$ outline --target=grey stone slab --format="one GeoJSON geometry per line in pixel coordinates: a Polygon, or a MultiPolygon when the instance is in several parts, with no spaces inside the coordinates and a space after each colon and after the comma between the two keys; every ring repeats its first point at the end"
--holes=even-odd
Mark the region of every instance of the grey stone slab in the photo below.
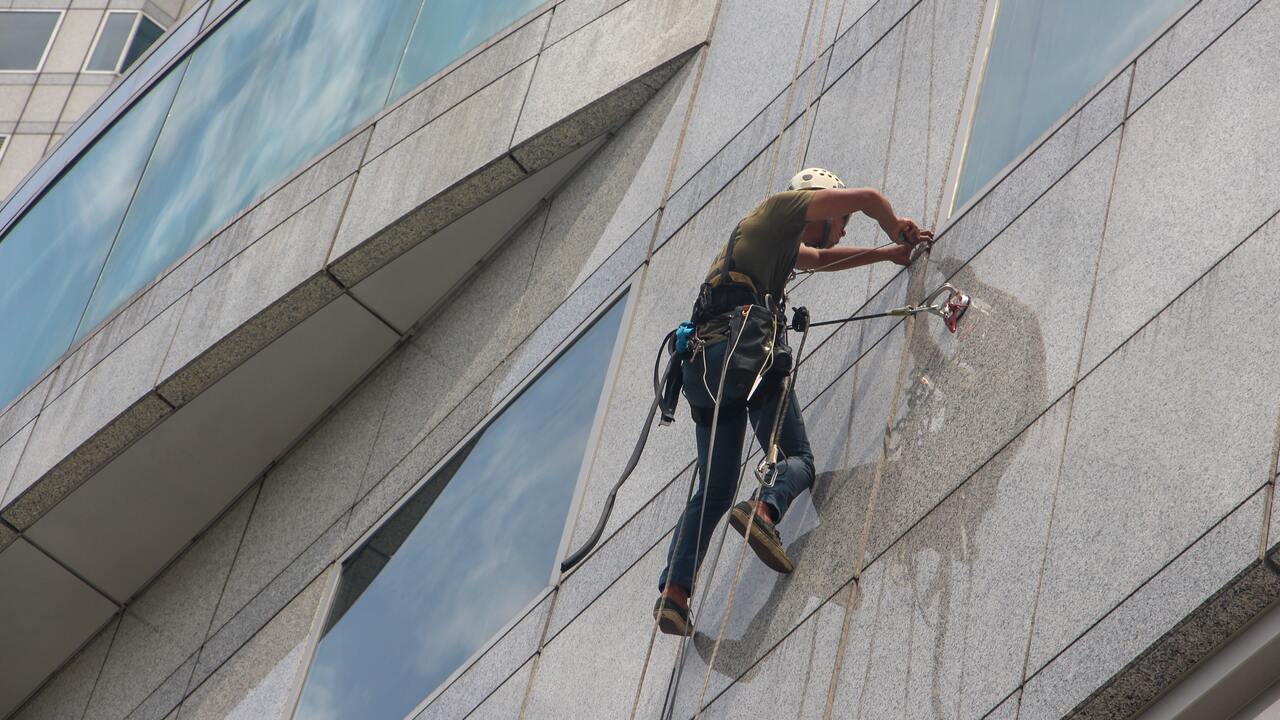
{"type": "Polygon", "coordinates": [[[35,424],[34,419],[6,441],[0,444],[0,498],[5,499],[0,505],[7,504],[10,497],[7,491],[10,483],[35,424]]]}
{"type": "Polygon", "coordinates": [[[519,145],[596,101],[685,53],[706,41],[716,3],[706,0],[679,2],[672,0],[635,0],[624,5],[542,52],[512,143],[519,145]],[[615,52],[618,37],[629,37],[628,53],[615,52]],[[575,77],[575,83],[563,83],[564,77],[575,77]]]}
{"type": "Polygon", "coordinates": [[[650,217],[627,241],[604,261],[602,265],[573,290],[565,300],[551,312],[509,356],[503,365],[503,377],[495,390],[495,395],[504,396],[510,392],[559,347],[576,333],[580,327],[599,311],[603,304],[621,287],[633,282],[638,275],[637,269],[645,261],[648,245],[657,215],[650,217]]]}
{"type": "Polygon", "coordinates": [[[434,398],[424,402],[422,397],[413,398],[419,409],[402,408],[402,403],[392,404],[398,413],[389,413],[389,420],[399,421],[403,414],[409,436],[416,441],[499,365],[537,324],[520,311],[531,286],[544,281],[536,265],[541,249],[545,210],[537,212],[462,285],[456,294],[410,336],[410,341],[429,357],[432,368],[415,368],[415,374],[425,373],[428,377],[411,379],[421,392],[434,398]]]}
{"type": "Polygon", "coordinates": [[[890,703],[880,704],[880,694],[901,703],[903,679],[893,676],[901,670],[880,660],[886,653],[885,646],[900,643],[900,637],[910,637],[909,627],[902,627],[903,613],[898,613],[885,592],[886,582],[884,577],[887,564],[879,563],[867,568],[850,591],[843,594],[845,643],[837,660],[838,665],[831,668],[833,689],[830,700],[832,707],[831,717],[874,717],[884,708],[895,707],[890,703]]]}
{"type": "MultiPolygon", "coordinates": [[[[322,197],[341,182],[355,173],[360,166],[373,131],[366,129],[344,140],[337,146],[269,192],[266,197],[241,213],[221,229],[212,240],[201,266],[198,279],[202,280],[223,266],[242,251],[322,197]]],[[[316,231],[316,243],[331,240],[331,234],[316,231]]]]}
{"type": "Polygon", "coordinates": [[[833,58],[827,81],[828,87],[851,68],[863,61],[864,56],[888,34],[897,27],[906,14],[920,4],[921,0],[877,0],[873,3],[866,0],[847,0],[839,30],[840,35],[835,44],[833,58]]]}
{"type": "Polygon", "coordinates": [[[1068,111],[1062,124],[1049,131],[1019,158],[1013,161],[987,192],[980,191],[952,214],[952,223],[939,237],[939,246],[945,245],[953,257],[971,257],[1103,141],[1119,126],[1123,118],[1132,71],[1127,69],[1093,94],[1081,100],[1072,111],[1068,111]]]}
{"type": "Polygon", "coordinates": [[[176,718],[176,715],[185,696],[189,681],[198,659],[198,653],[195,653],[167,677],[162,684],[126,716],[126,720],[156,720],[176,718]]]}
{"type": "Polygon", "coordinates": [[[1067,422],[1068,402],[1059,403],[934,509],[877,563],[885,563],[885,607],[907,617],[908,635],[887,637],[878,646],[878,671],[900,679],[905,716],[983,717],[1020,685],[1044,547],[1067,422]]]}
{"type": "Polygon", "coordinates": [[[1022,689],[1020,689],[1004,700],[1000,705],[984,716],[982,720],[1017,720],[1022,693],[1022,689]]]}
{"type": "Polygon", "coordinates": [[[11,716],[13,720],[62,720],[66,718],[80,718],[85,711],[118,625],[118,618],[110,622],[73,658],[46,681],[44,685],[11,716]]]}
{"type": "Polygon", "coordinates": [[[506,74],[538,53],[551,20],[552,13],[544,13],[406,98],[376,121],[368,153],[369,160],[378,156],[443,113],[506,74]]]}
{"type": "MultiPolygon", "coordinates": [[[[520,671],[538,650],[552,600],[549,594],[522,618],[479,658],[474,662],[416,716],[414,720],[426,720],[430,718],[457,718],[464,717],[502,687],[509,679],[520,676],[520,671]]],[[[497,707],[491,704],[489,712],[497,707]]],[[[523,686],[519,695],[523,698],[523,686]]]]}
{"type": "Polygon", "coordinates": [[[655,211],[661,199],[683,113],[683,83],[669,83],[580,168],[553,197],[530,274],[530,281],[520,303],[521,326],[530,328],[540,323],[636,232],[655,211]]]}
{"type": "MultiPolygon", "coordinates": [[[[683,662],[677,709],[694,711],[720,625],[725,622],[723,637],[708,684],[708,693],[717,693],[753,666],[758,659],[854,576],[858,566],[859,548],[878,461],[902,344],[897,338],[873,352],[806,409],[804,416],[817,471],[812,492],[800,494],[778,526],[787,552],[797,567],[789,576],[781,576],[768,569],[748,551],[737,534],[729,533],[715,565],[706,560],[701,571],[703,588],[695,592],[698,632],[683,662]],[[734,596],[732,607],[727,603],[731,592],[734,596]]],[[[748,473],[739,492],[744,495],[754,490],[754,478],[748,473]]]]}
{"type": "Polygon", "coordinates": [[[200,684],[256,635],[301,592],[317,581],[327,569],[331,568],[346,547],[342,541],[350,516],[345,515],[337,520],[318,538],[307,547],[222,625],[212,624],[191,681],[190,689],[200,684]]]}
{"type": "Polygon", "coordinates": [[[1090,323],[1083,369],[1089,370],[1275,212],[1275,189],[1280,186],[1280,148],[1259,140],[1280,133],[1280,119],[1272,110],[1280,100],[1280,88],[1264,79],[1280,74],[1280,55],[1271,51],[1263,39],[1280,21],[1280,9],[1268,4],[1258,6],[1127,121],[1090,323]],[[1145,238],[1165,238],[1152,243],[1145,238]]]}
{"type": "MultiPolygon", "coordinates": [[[[1260,490],[1148,580],[1144,579],[1134,592],[1044,666],[1030,665],[1033,674],[1026,683],[1020,719],[1060,718],[1089,698],[1091,706],[1080,717],[1128,718],[1280,595],[1280,581],[1258,562],[1258,541],[1266,492],[1260,490]],[[1107,683],[1123,670],[1125,675],[1107,683]]],[[[1042,594],[1036,627],[1053,615],[1042,594]]]]}
{"type": "Polygon", "coordinates": [[[676,76],[695,52],[695,48],[671,58],[566,116],[527,139],[523,139],[511,150],[511,155],[526,171],[535,172],[551,165],[572,151],[607,133],[615,131],[652,98],[656,92],[676,76]]]}
{"type": "Polygon", "coordinates": [[[27,528],[46,511],[77,487],[97,469],[138,438],[172,411],[171,407],[151,391],[185,303],[179,301],[133,336],[42,411],[7,493],[11,497],[23,496],[5,508],[4,518],[20,529],[27,528]]]}
{"type": "Polygon", "coordinates": [[[361,496],[381,480],[421,443],[458,403],[448,407],[444,402],[444,394],[453,395],[456,386],[435,357],[412,343],[404,343],[376,372],[379,382],[389,386],[386,408],[380,422],[362,482],[361,496]]]}
{"type": "Polygon", "coordinates": [[[117,718],[126,716],[168,681],[172,686],[178,682],[174,674],[187,667],[179,688],[170,687],[162,694],[171,698],[176,691],[178,701],[194,666],[194,659],[206,637],[213,614],[249,517],[257,492],[256,487],[241,498],[134,601],[125,612],[84,718],[117,718]]]}
{"type": "Polygon", "coordinates": [[[673,637],[658,633],[646,668],[645,659],[653,626],[652,606],[656,593],[653,582],[664,561],[665,547],[658,547],[651,551],[553,640],[543,647],[525,705],[524,717],[533,718],[563,717],[567,712],[584,717],[629,717],[638,689],[641,695],[637,717],[658,717],[678,644],[673,637]],[[643,688],[639,687],[644,669],[643,688]]]}
{"type": "MultiPolygon", "coordinates": [[[[954,152],[960,128],[960,117],[972,76],[986,2],[982,0],[929,0],[918,5],[907,15],[902,27],[906,46],[898,88],[885,178],[880,186],[891,201],[897,215],[914,218],[924,227],[933,228],[948,215],[946,188],[951,169],[960,159],[954,152]]],[[[894,272],[895,266],[882,263],[883,272],[894,272]]],[[[877,245],[886,242],[879,236],[877,245]]]]}
{"type": "Polygon", "coordinates": [[[504,720],[519,716],[525,698],[535,661],[531,659],[509,678],[482,703],[466,717],[481,720],[489,719],[504,720]]]}
{"type": "Polygon", "coordinates": [[[370,528],[380,521],[389,510],[471,432],[492,409],[497,401],[493,391],[501,374],[497,373],[488,378],[447,415],[443,420],[388,471],[386,475],[375,480],[370,479],[369,489],[356,503],[347,526],[343,532],[341,544],[344,549],[350,547],[370,528]]]}
{"type": "Polygon", "coordinates": [[[49,403],[57,398],[69,387],[112,353],[158,316],[183,298],[196,283],[208,246],[204,245],[193,252],[168,271],[153,281],[130,301],[99,324],[61,364],[54,376],[54,382],[49,391],[49,403]]]}
{"type": "Polygon", "coordinates": [[[1140,55],[1136,62],[1134,85],[1129,105],[1131,113],[1137,110],[1165,84],[1191,62],[1237,20],[1257,4],[1257,0],[1202,0],[1193,4],[1168,30],[1140,55]]]}
{"type": "MultiPolygon", "coordinates": [[[[830,12],[822,43],[818,39],[823,3],[774,3],[726,2],[721,5],[708,55],[675,176],[677,187],[687,180],[781,93],[784,106],[786,91],[793,80],[798,54],[802,68],[813,62],[818,47],[824,47],[835,36],[836,12],[830,12]],[[806,18],[812,14],[805,37],[806,18]]],[[[806,73],[796,84],[791,107],[801,109],[817,90],[806,73]]],[[[770,129],[775,136],[780,128],[775,123],[770,129]]]]}
{"type": "Polygon", "coordinates": [[[546,46],[552,45],[608,13],[628,0],[565,0],[556,5],[545,41],[546,46]]]}
{"type": "Polygon", "coordinates": [[[39,414],[44,405],[48,392],[52,385],[57,366],[45,372],[44,376],[38,381],[21,396],[10,403],[0,415],[0,442],[7,441],[26,426],[39,414]]]}
{"type": "Polygon", "coordinates": [[[213,627],[219,627],[235,614],[350,510],[355,503],[389,394],[388,384],[375,382],[362,385],[329,415],[267,473],[213,619],[213,627]]]}
{"type": "Polygon", "coordinates": [[[386,152],[364,163],[330,256],[333,271],[349,288],[396,256],[525,176],[512,160],[504,158],[525,92],[533,75],[535,62],[529,60],[453,107],[397,144],[394,151],[386,152]]]}
{"type": "Polygon", "coordinates": [[[1270,478],[1278,410],[1272,400],[1280,390],[1280,380],[1258,350],[1280,334],[1280,320],[1264,314],[1240,314],[1238,307],[1266,307],[1280,300],[1273,278],[1280,272],[1280,224],[1274,221],[1224,260],[1078,385],[1045,575],[1040,614],[1032,647],[1032,669],[1039,667],[1270,478]]]}
{"type": "Polygon", "coordinates": [[[180,713],[181,717],[188,720],[202,720],[206,718],[253,718],[282,717],[288,710],[295,684],[304,665],[309,632],[318,606],[322,598],[325,577],[320,578],[295,597],[242,648],[211,676],[202,680],[184,701],[180,713]]]}
{"type": "MultiPolygon", "coordinates": [[[[805,164],[828,168],[840,176],[847,186],[883,188],[894,126],[895,105],[920,98],[898,98],[898,80],[903,68],[907,35],[904,27],[899,26],[879,43],[850,71],[826,90],[817,110],[805,164]]],[[[874,247],[885,243],[884,233],[875,222],[860,216],[850,219],[843,244],[861,247],[874,247]]],[[[903,201],[890,197],[895,202],[903,201]]]]}
{"type": "MultiPolygon", "coordinates": [[[[717,149],[685,183],[675,183],[663,214],[662,226],[655,249],[661,246],[722,191],[746,172],[760,172],[760,199],[764,199],[767,183],[763,180],[774,161],[778,133],[796,128],[796,121],[804,111],[804,101],[793,99],[788,109],[786,90],[782,90],[720,149],[717,149]]],[[[804,158],[790,138],[786,138],[783,155],[778,156],[776,177],[772,178],[772,188],[779,191],[791,174],[792,159],[797,163],[804,158]]],[[[804,69],[797,87],[808,87],[813,74],[821,71],[811,64],[804,69]]],[[[721,236],[727,236],[729,228],[721,236]]]]}
{"type": "MultiPolygon", "coordinates": [[[[673,526],[688,497],[693,471],[691,463],[663,489],[654,499],[625,523],[616,533],[603,537],[595,549],[560,581],[547,632],[547,642],[552,639],[642,557],[657,544],[667,544],[673,526]]],[[[583,507],[580,522],[595,524],[602,507],[583,507]]]]}
{"type": "Polygon", "coordinates": [[[950,257],[948,247],[939,244],[928,260],[927,269],[907,294],[915,301],[947,279],[974,299],[956,334],[950,334],[938,318],[924,314],[913,319],[909,361],[875,513],[870,526],[868,552],[873,555],[883,551],[930,508],[1032,422],[1075,383],[1076,366],[1084,336],[1087,311],[1079,299],[1090,295],[1110,184],[1119,140],[1115,137],[1092,154],[971,261],[950,257]]]}
{"type": "Polygon", "coordinates": [[[735,718],[751,715],[782,719],[818,719],[823,717],[843,623],[844,603],[851,590],[851,586],[840,591],[832,602],[824,604],[754,666],[748,670],[713,701],[709,693],[700,716],[708,719],[735,718]]]}
{"type": "Polygon", "coordinates": [[[340,289],[323,270],[329,239],[333,237],[354,181],[350,179],[342,182],[268,233],[194,287],[189,297],[193,311],[185,314],[166,356],[159,393],[177,407],[185,403],[293,327],[338,296],[340,289]]]}

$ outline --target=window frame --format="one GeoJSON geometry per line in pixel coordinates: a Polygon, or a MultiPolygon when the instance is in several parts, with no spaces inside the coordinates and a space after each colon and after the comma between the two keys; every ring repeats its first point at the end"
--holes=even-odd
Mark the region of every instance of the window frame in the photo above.
{"type": "Polygon", "coordinates": [[[636,310],[639,292],[633,293],[634,281],[628,280],[602,300],[598,307],[532,369],[444,455],[334,561],[320,575],[329,574],[310,626],[303,658],[293,682],[286,717],[291,720],[295,715],[318,648],[321,633],[336,598],[343,566],[379,530],[429,482],[480,434],[489,428],[495,420],[619,302],[625,303],[595,412],[556,554],[546,584],[530,601],[405,715],[405,720],[413,718],[445,692],[460,677],[495,646],[557,587],[561,578],[560,564],[567,555],[584,497],[592,463],[599,447],[606,413],[620,370],[630,324],[636,310]]]}
{"type": "Polygon", "coordinates": [[[944,192],[947,199],[946,212],[937,219],[939,229],[946,227],[967,213],[1085,106],[1177,24],[1198,4],[1200,0],[1187,0],[1150,34],[1135,45],[1131,52],[1079,98],[1057,119],[960,205],[956,204],[960,177],[963,171],[977,106],[986,77],[987,65],[998,18],[999,7],[1004,0],[988,0],[971,71],[971,79],[961,111],[958,133],[952,147],[952,157],[958,159],[948,171],[948,177],[944,192]]]}
{"type": "MultiPolygon", "coordinates": [[[[142,18],[145,17],[163,30],[162,35],[170,30],[144,10],[124,10],[108,9],[103,15],[80,70],[81,74],[100,75],[121,75],[126,68],[121,67],[124,58],[130,49],[140,27],[142,18]],[[133,14],[134,18],[124,42],[116,58],[112,70],[89,70],[89,65],[96,51],[109,18],[112,14],[133,14]]],[[[139,58],[140,62],[145,55],[145,51],[139,58]]]]}
{"type": "Polygon", "coordinates": [[[5,153],[6,152],[11,138],[11,134],[0,133],[0,162],[2,164],[5,153]]]}
{"type": "Polygon", "coordinates": [[[58,16],[45,46],[39,62],[35,69],[24,69],[18,70],[0,69],[0,74],[37,74],[42,72],[45,64],[51,52],[52,46],[58,35],[62,24],[65,19],[67,10],[63,9],[15,7],[0,9],[0,14],[21,12],[55,14],[58,16]]]}

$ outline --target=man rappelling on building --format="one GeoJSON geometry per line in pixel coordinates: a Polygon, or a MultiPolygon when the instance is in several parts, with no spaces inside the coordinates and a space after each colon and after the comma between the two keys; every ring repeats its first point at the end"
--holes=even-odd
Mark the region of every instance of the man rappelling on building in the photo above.
{"type": "MultiPolygon", "coordinates": [[[[653,614],[663,633],[688,636],[694,632],[688,604],[696,575],[719,519],[729,511],[729,522],[767,566],[784,575],[794,569],[776,527],[798,494],[811,487],[816,470],[789,372],[797,360],[785,343],[785,288],[794,271],[836,271],[882,262],[909,265],[914,245],[932,242],[932,233],[896,215],[889,201],[877,190],[846,188],[839,178],[825,170],[811,167],[792,177],[788,190],[770,196],[738,223],[707,275],[680,348],[685,355],[680,378],[694,420],[698,455],[697,490],[690,497],[673,533],[666,566],[658,581],[660,595],[653,614]],[[756,472],[762,486],[750,499],[731,506],[736,493],[745,432],[748,421],[767,455],[756,472]],[[861,213],[876,221],[893,243],[877,248],[837,247],[851,214],[861,213]]],[[[807,330],[807,313],[798,312],[793,326],[807,330]]]]}

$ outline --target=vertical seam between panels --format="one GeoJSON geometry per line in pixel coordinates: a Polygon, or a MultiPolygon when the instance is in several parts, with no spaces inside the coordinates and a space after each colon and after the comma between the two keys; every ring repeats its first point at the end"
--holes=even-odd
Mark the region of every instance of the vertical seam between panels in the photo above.
{"type": "MultiPolygon", "coordinates": [[[[536,71],[542,55],[547,49],[545,45],[551,26],[551,19],[550,17],[541,40],[538,53],[533,56],[533,66],[530,72],[530,77],[523,96],[520,107],[515,117],[511,134],[507,144],[508,152],[514,145],[516,135],[519,130],[521,120],[536,78],[536,71]]],[[[509,152],[507,154],[527,176],[530,174],[509,152]]],[[[530,61],[526,59],[509,72],[517,70],[530,61]]],[[[551,12],[554,17],[555,6],[551,12]]]]}
{"type": "MultiPolygon", "coordinates": [[[[81,330],[88,310],[99,287],[113,253],[122,233],[142,184],[146,176],[163,133],[169,122],[171,112],[185,81],[186,74],[190,67],[189,57],[180,61],[182,69],[162,120],[151,143],[128,202],[113,235],[90,293],[83,307],[75,329],[75,333],[68,344],[68,350],[74,343],[81,330]]],[[[161,78],[150,86],[152,90],[166,78],[161,78]]],[[[136,107],[142,98],[129,107],[136,107]]]]}
{"type": "MultiPolygon", "coordinates": [[[[1050,501],[1050,512],[1045,531],[1043,547],[1024,648],[1019,689],[1024,688],[1027,681],[1033,642],[1039,614],[1039,607],[1056,517],[1057,502],[1059,498],[1071,428],[1074,417],[1074,410],[1087,341],[1089,323],[1092,315],[1109,222],[1110,212],[1114,198],[1116,180],[1118,176],[1128,115],[1127,109],[1132,95],[1136,65],[1130,65],[1128,92],[1126,96],[1125,113],[1119,127],[1119,133],[1102,225],[1099,234],[1098,248],[1095,254],[1094,270],[1077,360],[1073,383],[1068,390],[1067,413],[1052,493],[1050,501]]],[[[1023,695],[1020,691],[1015,708],[1016,714],[1020,715],[1023,695]]]]}
{"type": "MultiPolygon", "coordinates": [[[[111,631],[111,637],[108,642],[108,646],[103,656],[102,661],[95,676],[93,685],[85,700],[85,704],[78,717],[82,719],[87,715],[93,699],[97,687],[106,668],[106,664],[110,657],[110,651],[114,647],[114,643],[124,618],[124,612],[122,609],[115,617],[114,623],[115,627],[111,631]]],[[[68,663],[65,667],[70,667],[70,661],[68,663]]],[[[85,645],[86,650],[90,645],[85,645]]]]}
{"type": "MultiPolygon", "coordinates": [[[[361,156],[354,171],[349,175],[336,183],[333,187],[337,187],[348,178],[352,179],[351,187],[347,192],[335,226],[333,234],[328,241],[328,247],[325,253],[325,270],[329,271],[334,262],[332,255],[337,240],[345,221],[345,217],[354,194],[355,188],[364,168],[368,152],[372,144],[372,139],[377,127],[376,122],[366,130],[367,135],[361,152],[361,156]]],[[[349,288],[332,273],[328,273],[341,289],[345,291],[349,288]]]]}
{"type": "Polygon", "coordinates": [[[382,103],[383,108],[387,107],[393,99],[393,94],[401,73],[404,67],[404,62],[420,21],[428,0],[419,0],[419,7],[406,38],[404,47],[401,52],[400,59],[394,72],[391,77],[387,92],[382,103]]]}
{"type": "Polygon", "coordinates": [[[1259,556],[1265,563],[1270,539],[1270,530],[1273,519],[1273,513],[1272,509],[1275,495],[1276,478],[1280,459],[1280,413],[1278,413],[1276,427],[1267,475],[1267,481],[1263,513],[1263,520],[1260,535],[1260,543],[1259,556]]]}
{"type": "MultiPolygon", "coordinates": [[[[947,146],[948,147],[946,163],[942,169],[941,184],[939,188],[933,216],[935,225],[946,221],[940,216],[944,199],[947,195],[950,182],[952,166],[956,160],[955,155],[956,146],[961,132],[961,122],[965,109],[962,105],[956,114],[947,146]]],[[[966,60],[966,72],[961,94],[961,104],[969,97],[970,87],[974,80],[975,65],[979,46],[983,43],[981,41],[983,26],[983,21],[986,17],[989,3],[994,3],[1000,0],[982,0],[979,13],[979,18],[966,60]]]]}
{"type": "MultiPolygon", "coordinates": [[[[207,627],[204,638],[196,654],[196,663],[192,670],[192,676],[188,679],[180,706],[194,690],[192,683],[210,639],[215,632],[214,625],[219,611],[226,594],[226,590],[240,554],[262,493],[265,478],[265,474],[257,479],[250,487],[256,487],[255,494],[234,552],[229,563],[225,577],[207,627]]],[[[229,622],[234,619],[234,613],[226,620],[229,622]]],[[[219,631],[226,623],[218,627],[219,631]]],[[[210,674],[216,671],[216,667],[210,674]]]]}

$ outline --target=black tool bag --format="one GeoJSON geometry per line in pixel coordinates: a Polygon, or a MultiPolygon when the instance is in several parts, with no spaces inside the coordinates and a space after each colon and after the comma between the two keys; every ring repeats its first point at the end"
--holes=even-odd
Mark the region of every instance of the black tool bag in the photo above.
{"type": "Polygon", "coordinates": [[[778,330],[776,316],[767,307],[752,304],[740,306],[730,317],[730,341],[725,358],[726,363],[724,393],[729,398],[753,399],[760,383],[773,367],[778,347],[778,330]]]}

